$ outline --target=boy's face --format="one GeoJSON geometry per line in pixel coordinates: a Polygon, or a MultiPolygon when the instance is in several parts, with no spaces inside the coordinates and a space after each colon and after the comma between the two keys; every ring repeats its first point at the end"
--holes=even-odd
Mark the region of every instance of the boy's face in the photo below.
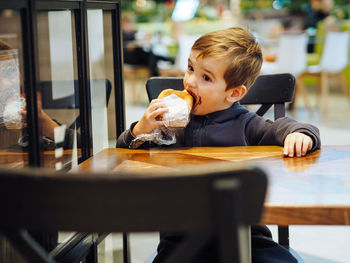
{"type": "Polygon", "coordinates": [[[228,65],[227,61],[211,57],[197,58],[199,51],[195,50],[192,50],[189,57],[187,70],[184,77],[184,87],[195,99],[195,103],[192,110],[192,114],[197,115],[204,115],[229,108],[236,100],[232,100],[232,89],[226,90],[227,85],[224,76],[226,70],[228,65]]]}

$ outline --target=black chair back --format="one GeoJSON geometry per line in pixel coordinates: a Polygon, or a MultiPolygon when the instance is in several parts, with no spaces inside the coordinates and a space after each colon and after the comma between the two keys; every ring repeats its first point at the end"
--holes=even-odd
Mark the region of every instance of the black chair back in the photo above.
{"type": "MultiPolygon", "coordinates": [[[[79,102],[79,90],[78,80],[68,81],[70,80],[64,80],[60,81],[41,81],[39,84],[39,89],[41,93],[42,99],[42,105],[43,109],[75,109],[79,108],[80,103],[79,102]],[[68,96],[57,98],[55,99],[53,95],[53,86],[57,84],[56,89],[64,89],[68,87],[68,89],[73,91],[74,93],[68,96]],[[73,89],[71,89],[72,83],[73,85],[73,89]]],[[[103,87],[106,94],[105,100],[106,104],[108,104],[111,92],[111,82],[107,79],[93,79],[91,81],[93,86],[98,88],[103,87]]]]}
{"type": "MultiPolygon", "coordinates": [[[[43,81],[39,83],[39,89],[41,93],[42,103],[42,109],[79,109],[80,102],[79,101],[79,85],[78,80],[71,81],[67,80],[63,80],[61,81],[43,81]],[[73,94],[64,97],[54,98],[53,89],[53,85],[57,89],[67,89],[73,91],[73,94]],[[73,90],[72,87],[72,83],[73,85],[73,90]]],[[[91,85],[97,89],[96,92],[103,92],[107,95],[105,97],[101,96],[94,96],[92,103],[94,105],[108,105],[109,100],[111,92],[111,82],[107,79],[94,79],[90,81],[89,85],[91,85]]],[[[74,121],[68,128],[80,127],[80,115],[74,121]]],[[[88,100],[91,101],[91,99],[88,100]]]]}
{"type": "MultiPolygon", "coordinates": [[[[0,232],[8,233],[22,229],[27,229],[33,231],[46,231],[117,232],[150,231],[179,231],[191,233],[189,237],[200,239],[216,236],[221,240],[235,240],[235,243],[221,242],[228,245],[222,257],[238,257],[238,249],[237,230],[239,226],[259,223],[262,213],[267,184],[267,177],[262,170],[252,167],[238,167],[231,164],[227,166],[194,168],[186,168],[178,172],[157,172],[137,174],[120,173],[112,174],[63,173],[38,169],[0,169],[0,200],[3,214],[0,218],[0,232]],[[237,251],[233,253],[235,245],[237,245],[237,251]]],[[[173,262],[183,262],[179,259],[173,262]]],[[[189,247],[189,251],[194,249],[189,247]]]]}

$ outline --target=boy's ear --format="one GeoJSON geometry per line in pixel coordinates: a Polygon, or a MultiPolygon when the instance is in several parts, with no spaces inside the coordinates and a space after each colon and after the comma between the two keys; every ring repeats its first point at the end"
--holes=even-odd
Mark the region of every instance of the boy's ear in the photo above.
{"type": "Polygon", "coordinates": [[[240,85],[240,86],[235,87],[228,90],[229,92],[227,98],[228,101],[233,104],[234,103],[238,101],[243,98],[246,93],[247,93],[247,89],[244,85],[240,85]]]}

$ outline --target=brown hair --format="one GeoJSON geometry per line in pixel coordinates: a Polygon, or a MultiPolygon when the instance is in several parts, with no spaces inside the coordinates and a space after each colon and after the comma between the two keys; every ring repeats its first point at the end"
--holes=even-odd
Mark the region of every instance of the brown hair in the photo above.
{"type": "Polygon", "coordinates": [[[259,74],[263,60],[261,48],[256,39],[248,30],[238,27],[233,27],[227,29],[209,33],[202,36],[198,39],[196,41],[192,47],[192,50],[196,50],[200,52],[198,58],[209,56],[211,57],[223,59],[228,62],[228,66],[224,74],[224,78],[227,85],[227,89],[242,85],[245,85],[248,89],[252,86],[259,74]]]}

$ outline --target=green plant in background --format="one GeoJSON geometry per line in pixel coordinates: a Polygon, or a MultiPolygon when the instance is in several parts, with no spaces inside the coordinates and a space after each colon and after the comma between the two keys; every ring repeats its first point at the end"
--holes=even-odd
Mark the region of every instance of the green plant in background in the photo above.
{"type": "MultiPolygon", "coordinates": [[[[133,1],[122,1],[122,11],[132,12],[136,14],[137,23],[158,22],[162,22],[166,21],[171,17],[173,9],[175,5],[175,0],[173,1],[157,2],[153,0],[137,0],[133,1]]],[[[212,21],[220,19],[215,6],[205,4],[201,4],[198,9],[195,15],[195,18],[200,18],[212,21]]]]}
{"type": "Polygon", "coordinates": [[[259,0],[255,1],[247,0],[241,0],[240,5],[240,7],[243,13],[253,12],[262,9],[280,9],[284,8],[293,9],[298,9],[303,3],[307,3],[309,1],[307,0],[259,0]]]}
{"type": "Polygon", "coordinates": [[[138,0],[134,1],[122,1],[122,12],[126,11],[135,13],[136,17],[136,23],[159,22],[163,22],[167,20],[171,15],[172,11],[172,7],[165,3],[159,3],[152,0],[138,0]]]}
{"type": "MultiPolygon", "coordinates": [[[[240,4],[241,10],[242,8],[242,13],[254,12],[260,9],[286,9],[289,13],[294,14],[299,14],[303,13],[306,7],[310,4],[310,0],[258,0],[254,1],[250,0],[241,0],[240,4]]],[[[344,19],[350,19],[350,5],[349,0],[334,0],[334,4],[333,13],[341,13],[344,19]]]]}
{"type": "Polygon", "coordinates": [[[334,7],[331,13],[331,14],[339,19],[343,19],[348,20],[350,19],[350,3],[345,4],[341,3],[334,7]]]}

